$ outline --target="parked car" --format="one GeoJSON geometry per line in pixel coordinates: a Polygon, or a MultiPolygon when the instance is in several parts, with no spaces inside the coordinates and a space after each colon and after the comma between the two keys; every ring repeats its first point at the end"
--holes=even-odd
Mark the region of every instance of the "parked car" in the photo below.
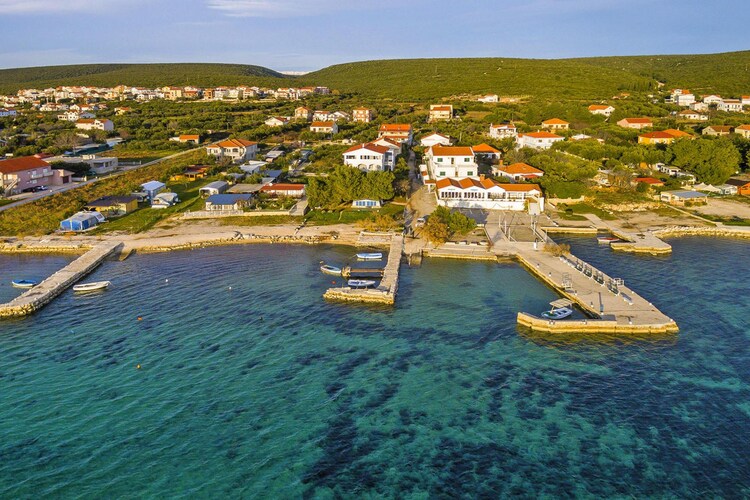
{"type": "Polygon", "coordinates": [[[427,216],[423,216],[425,217],[420,217],[416,219],[415,223],[415,227],[421,227],[425,225],[427,216]]]}

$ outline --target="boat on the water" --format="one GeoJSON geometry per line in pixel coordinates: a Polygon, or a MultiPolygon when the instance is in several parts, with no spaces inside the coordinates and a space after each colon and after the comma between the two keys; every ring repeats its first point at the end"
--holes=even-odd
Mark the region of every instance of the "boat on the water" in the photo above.
{"type": "Polygon", "coordinates": [[[568,317],[573,314],[572,303],[569,299],[559,299],[554,301],[550,302],[551,308],[549,311],[544,311],[540,315],[546,319],[554,320],[558,320],[563,319],[568,317]]]}
{"type": "Polygon", "coordinates": [[[341,268],[329,265],[321,265],[320,268],[321,272],[325,274],[340,276],[342,272],[341,268]]]}
{"type": "Polygon", "coordinates": [[[73,286],[73,292],[88,292],[102,290],[107,288],[111,283],[110,281],[101,281],[99,282],[95,282],[79,284],[73,286]]]}
{"type": "Polygon", "coordinates": [[[357,253],[356,255],[357,259],[362,260],[381,260],[383,256],[383,254],[379,252],[372,252],[370,253],[357,253]]]}
{"type": "Polygon", "coordinates": [[[32,287],[37,285],[38,283],[36,281],[23,279],[18,279],[20,280],[13,280],[11,283],[13,287],[20,288],[32,288],[32,287]]]}
{"type": "Polygon", "coordinates": [[[352,279],[347,281],[348,286],[355,288],[365,288],[369,287],[374,286],[376,282],[373,280],[368,280],[352,279]]]}
{"type": "Polygon", "coordinates": [[[599,244],[609,244],[611,243],[620,241],[620,239],[614,236],[599,236],[598,235],[597,240],[599,244]]]}

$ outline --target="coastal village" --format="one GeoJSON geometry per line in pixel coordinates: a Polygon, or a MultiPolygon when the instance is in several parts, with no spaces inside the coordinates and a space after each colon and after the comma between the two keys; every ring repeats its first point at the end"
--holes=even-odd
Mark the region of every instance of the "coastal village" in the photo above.
{"type": "MultiPolygon", "coordinates": [[[[97,251],[74,274],[78,279],[113,252],[145,251],[253,241],[333,242],[388,249],[387,264],[375,271],[381,282],[361,280],[327,290],[327,299],[394,303],[402,252],[411,264],[425,256],[494,260],[513,257],[563,297],[557,309],[578,305],[586,319],[557,321],[519,312],[518,324],[543,331],[673,332],[678,326],[623,282],[579,260],[552,240],[554,233],[592,234],[615,250],[668,254],[670,247],[659,235],[704,234],[750,236],[750,176],[741,172],[750,158],[750,96],[695,95],[685,88],[635,94],[624,92],[604,101],[531,108],[528,98],[476,95],[429,103],[364,102],[326,87],[266,88],[245,86],[205,88],[171,86],[151,89],[121,85],[110,88],[75,86],[20,90],[14,95],[0,96],[0,171],[2,178],[0,225],[5,250],[87,248],[97,251]],[[37,227],[31,207],[48,207],[61,199],[37,227]]],[[[31,313],[75,281],[66,277],[27,292],[24,304],[6,306],[6,315],[31,313]]]]}

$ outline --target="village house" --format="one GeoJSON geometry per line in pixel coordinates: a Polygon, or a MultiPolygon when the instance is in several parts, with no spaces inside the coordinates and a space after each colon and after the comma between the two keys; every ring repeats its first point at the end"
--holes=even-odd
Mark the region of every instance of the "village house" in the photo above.
{"type": "Polygon", "coordinates": [[[413,130],[411,124],[383,124],[379,127],[378,134],[378,139],[382,138],[386,138],[394,140],[400,143],[411,144],[413,140],[413,130]]]}
{"type": "Polygon", "coordinates": [[[97,130],[110,131],[114,130],[113,122],[107,119],[102,119],[80,118],[75,123],[76,128],[83,130],[97,130]]]}
{"type": "Polygon", "coordinates": [[[510,138],[517,139],[517,129],[513,123],[507,123],[505,124],[500,124],[496,125],[490,124],[489,133],[490,137],[498,139],[510,138]]]}
{"type": "Polygon", "coordinates": [[[713,136],[728,136],[734,129],[730,126],[710,125],[702,130],[702,135],[713,136]]]}
{"type": "Polygon", "coordinates": [[[175,205],[180,202],[179,198],[177,194],[173,192],[162,192],[157,194],[152,198],[151,203],[151,208],[156,209],[162,209],[171,207],[175,205]]]}
{"type": "Polygon", "coordinates": [[[373,110],[366,108],[355,108],[352,113],[352,120],[355,122],[367,123],[371,122],[374,118],[374,114],[373,110]]]}
{"type": "Polygon", "coordinates": [[[302,106],[296,108],[294,112],[294,118],[297,120],[311,121],[313,117],[313,111],[309,108],[302,106]]]}
{"type": "Polygon", "coordinates": [[[189,143],[197,145],[200,143],[200,136],[196,134],[185,134],[169,139],[182,143],[189,143]]]}
{"type": "Polygon", "coordinates": [[[478,145],[472,146],[472,151],[474,152],[476,159],[484,159],[492,162],[500,160],[501,155],[501,151],[485,143],[482,143],[478,145]]]}
{"type": "Polygon", "coordinates": [[[569,122],[556,118],[546,120],[541,123],[541,128],[545,129],[554,130],[569,130],[569,122]]]}
{"type": "Polygon", "coordinates": [[[58,186],[70,183],[72,173],[63,169],[55,169],[47,162],[34,156],[27,156],[7,159],[0,161],[0,173],[1,187],[0,194],[7,196],[43,186],[58,186]]]}
{"type": "Polygon", "coordinates": [[[468,147],[444,146],[436,145],[429,148],[424,155],[430,178],[436,181],[446,177],[456,178],[473,177],[478,176],[478,166],[476,162],[472,148],[468,147]]]}
{"type": "Polygon", "coordinates": [[[343,111],[338,110],[332,113],[330,118],[331,120],[339,122],[339,121],[346,122],[351,120],[351,115],[343,111]]]}
{"type": "Polygon", "coordinates": [[[345,165],[357,168],[363,171],[384,171],[393,169],[394,159],[392,151],[387,147],[378,145],[371,143],[361,143],[350,148],[343,153],[343,160],[345,165]]]}
{"type": "Polygon", "coordinates": [[[335,121],[333,113],[326,110],[315,110],[313,114],[312,121],[335,121]]]}
{"type": "Polygon", "coordinates": [[[708,115],[705,115],[693,110],[684,110],[676,114],[678,118],[690,121],[706,121],[709,119],[708,115]]]}
{"type": "Polygon", "coordinates": [[[588,107],[588,111],[592,114],[598,115],[602,115],[608,117],[615,111],[615,108],[610,105],[605,105],[593,104],[588,107]]]}
{"type": "Polygon", "coordinates": [[[218,158],[230,158],[233,162],[238,163],[244,162],[250,160],[254,160],[257,154],[258,148],[257,142],[250,141],[242,139],[228,139],[206,147],[207,153],[218,158]]]}
{"type": "Polygon", "coordinates": [[[69,110],[57,115],[57,119],[63,121],[77,122],[80,119],[89,119],[96,118],[94,114],[89,112],[85,112],[75,111],[69,110]]]}
{"type": "Polygon", "coordinates": [[[310,130],[311,132],[327,134],[336,134],[338,131],[338,127],[335,121],[314,121],[311,123],[310,130]]]}
{"type": "Polygon", "coordinates": [[[734,132],[739,135],[746,139],[750,139],[750,125],[744,124],[735,128],[734,132]]]}
{"type": "Polygon", "coordinates": [[[525,163],[515,163],[510,165],[501,165],[493,168],[493,175],[506,177],[515,181],[531,180],[543,176],[545,172],[525,163]]]}
{"type": "Polygon", "coordinates": [[[425,136],[420,139],[420,145],[424,147],[429,147],[435,145],[440,145],[447,146],[451,145],[451,140],[449,136],[435,132],[425,136]]]}
{"type": "Polygon", "coordinates": [[[243,210],[249,203],[253,196],[253,194],[238,194],[211,194],[205,201],[205,210],[216,212],[234,212],[243,210]]]}
{"type": "Polygon", "coordinates": [[[430,105],[429,113],[428,122],[447,121],[451,120],[453,117],[453,105],[444,105],[430,105]]]}
{"type": "Polygon", "coordinates": [[[199,195],[205,198],[215,194],[221,194],[227,191],[229,184],[225,181],[215,181],[209,183],[203,187],[199,188],[199,195]]]}
{"type": "Polygon", "coordinates": [[[679,205],[704,204],[708,202],[708,198],[707,194],[695,191],[679,190],[673,191],[663,191],[660,195],[660,201],[673,205],[679,205]]]}
{"type": "Polygon", "coordinates": [[[370,142],[372,144],[385,147],[389,149],[392,153],[394,159],[403,152],[403,144],[400,142],[390,138],[386,137],[382,137],[370,142]]]}
{"type": "Polygon", "coordinates": [[[656,131],[643,134],[638,137],[638,143],[641,144],[651,145],[660,144],[671,144],[674,140],[684,138],[693,138],[693,136],[685,132],[674,129],[669,129],[662,131],[656,131]]]}
{"type": "Polygon", "coordinates": [[[743,106],[750,106],[750,95],[742,95],[740,99],[742,103],[743,106]]]}
{"type": "Polygon", "coordinates": [[[138,199],[134,196],[104,196],[86,204],[85,209],[87,211],[96,211],[107,217],[124,215],[138,209],[138,199]]]}
{"type": "Polygon", "coordinates": [[[665,182],[659,179],[652,177],[638,177],[634,179],[634,184],[645,184],[651,187],[663,187],[665,184],[665,182]]]}
{"type": "Polygon", "coordinates": [[[743,105],[741,99],[723,99],[722,102],[718,103],[717,108],[718,111],[729,112],[743,112],[743,105]]]}
{"type": "Polygon", "coordinates": [[[726,181],[727,185],[736,187],[738,194],[742,196],[750,196],[750,179],[744,178],[746,179],[736,178],[731,178],[726,181]]]}
{"type": "Polygon", "coordinates": [[[479,103],[480,102],[487,103],[496,103],[500,100],[499,99],[497,94],[490,94],[478,98],[479,103]]]}
{"type": "Polygon", "coordinates": [[[274,116],[265,120],[264,124],[270,127],[280,127],[285,125],[290,122],[288,117],[278,116],[274,116]]]}
{"type": "Polygon", "coordinates": [[[705,112],[709,110],[709,105],[703,102],[695,102],[689,106],[689,109],[695,111],[701,112],[705,112]]]}
{"type": "Polygon", "coordinates": [[[559,136],[550,132],[542,131],[537,132],[533,132],[521,134],[518,134],[516,147],[520,149],[521,148],[527,147],[535,149],[550,149],[554,143],[559,141],[563,141],[564,137],[559,136]]]}
{"type": "Polygon", "coordinates": [[[281,183],[277,184],[272,184],[264,185],[259,191],[273,197],[280,197],[282,196],[296,198],[302,198],[305,193],[305,184],[300,184],[281,183]]]}
{"type": "Polygon", "coordinates": [[[714,94],[710,95],[707,95],[702,97],[702,102],[707,105],[715,104],[717,105],[723,101],[722,97],[718,95],[712,95],[714,94]]]}
{"type": "Polygon", "coordinates": [[[624,118],[617,122],[618,126],[626,128],[639,129],[653,127],[653,121],[649,118],[624,118]]]}
{"type": "Polygon", "coordinates": [[[686,107],[696,102],[695,96],[686,89],[673,89],[671,95],[671,102],[677,105],[686,107]]]}
{"type": "Polygon", "coordinates": [[[544,208],[544,201],[540,187],[535,184],[504,184],[482,176],[478,178],[465,178],[461,179],[445,178],[436,181],[437,201],[439,205],[451,208],[457,208],[495,210],[507,210],[522,211],[527,209],[527,203],[530,213],[540,213],[544,208]]]}

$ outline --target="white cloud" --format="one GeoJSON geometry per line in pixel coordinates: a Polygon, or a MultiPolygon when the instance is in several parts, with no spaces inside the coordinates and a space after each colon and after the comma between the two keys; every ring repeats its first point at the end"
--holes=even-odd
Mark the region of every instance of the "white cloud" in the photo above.
{"type": "Polygon", "coordinates": [[[82,12],[101,11],[123,3],[123,0],[0,0],[0,14],[32,14],[78,12],[82,12]]]}
{"type": "Polygon", "coordinates": [[[359,10],[369,8],[381,8],[395,2],[392,0],[382,0],[376,4],[370,0],[348,0],[344,2],[340,0],[213,0],[207,0],[207,6],[233,17],[292,17],[314,15],[337,10],[359,10]]]}

